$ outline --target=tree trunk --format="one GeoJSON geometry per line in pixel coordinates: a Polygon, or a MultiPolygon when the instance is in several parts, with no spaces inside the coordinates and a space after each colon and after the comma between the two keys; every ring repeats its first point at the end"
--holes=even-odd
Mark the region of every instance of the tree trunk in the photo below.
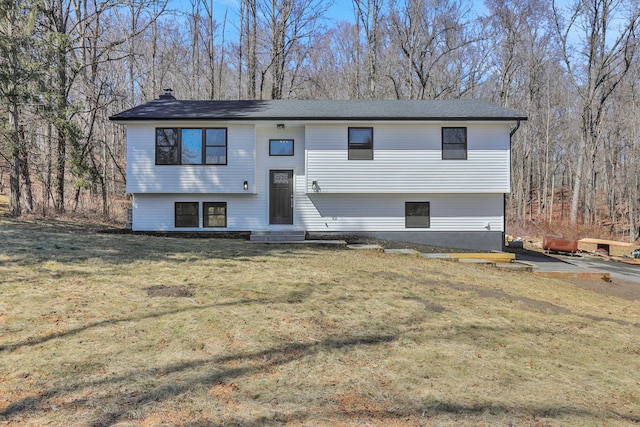
{"type": "Polygon", "coordinates": [[[582,184],[582,178],[584,162],[584,154],[583,150],[579,150],[578,161],[576,167],[576,171],[574,175],[574,179],[572,193],[571,197],[570,214],[570,220],[571,224],[575,226],[578,221],[578,215],[580,200],[580,195],[582,184]]]}
{"type": "Polygon", "coordinates": [[[20,170],[24,184],[24,209],[29,213],[33,213],[34,206],[33,202],[32,185],[28,159],[28,152],[25,139],[23,126],[19,125],[18,136],[20,151],[20,170]]]}

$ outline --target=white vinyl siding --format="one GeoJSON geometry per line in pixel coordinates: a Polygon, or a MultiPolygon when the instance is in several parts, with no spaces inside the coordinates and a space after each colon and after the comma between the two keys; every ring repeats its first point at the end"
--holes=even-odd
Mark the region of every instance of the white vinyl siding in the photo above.
{"type": "Polygon", "coordinates": [[[198,194],[135,194],[133,200],[133,221],[132,230],[137,231],[196,231],[200,232],[223,231],[248,231],[254,229],[261,229],[263,224],[262,209],[256,202],[256,195],[250,195],[246,196],[236,195],[198,194]],[[227,202],[227,228],[203,228],[202,207],[202,202],[227,202]],[[175,227],[175,202],[199,202],[199,227],[175,227]]]}
{"type": "Polygon", "coordinates": [[[347,160],[347,145],[348,125],[334,124],[329,125],[319,124],[308,125],[306,129],[307,171],[306,192],[313,192],[312,182],[316,180],[323,193],[506,193],[510,191],[510,154],[509,129],[507,124],[446,123],[446,126],[466,126],[468,130],[468,160],[442,160],[441,128],[445,125],[435,124],[381,124],[373,126],[375,138],[373,160],[368,162],[355,162],[347,160]]]}
{"type": "MultiPolygon", "coordinates": [[[[253,125],[244,125],[222,126],[218,123],[163,123],[159,126],[128,124],[127,132],[127,193],[247,193],[243,188],[244,181],[255,183],[255,129],[253,125]],[[155,165],[155,127],[227,127],[228,149],[227,165],[155,165]]],[[[250,184],[249,192],[254,192],[254,187],[250,184]]]]}
{"type": "MultiPolygon", "coordinates": [[[[424,231],[503,231],[502,194],[472,194],[450,195],[433,194],[365,195],[307,195],[297,193],[295,206],[296,220],[293,225],[311,232],[386,231],[406,231],[405,222],[405,201],[430,201],[430,227],[424,231]]],[[[190,195],[172,194],[136,194],[133,200],[133,231],[241,231],[260,230],[268,228],[268,213],[264,204],[265,198],[254,195],[247,196],[235,195],[220,196],[211,194],[190,195]],[[203,229],[201,214],[199,228],[175,228],[175,202],[199,202],[201,211],[203,202],[227,202],[227,227],[223,229],[203,229]]],[[[422,229],[407,229],[417,231],[422,229]]]]}
{"type": "Polygon", "coordinates": [[[292,227],[318,233],[327,232],[371,231],[462,232],[503,231],[503,194],[510,191],[510,149],[508,124],[466,123],[425,124],[405,123],[307,123],[277,128],[276,123],[210,123],[171,122],[159,124],[129,124],[127,134],[127,191],[133,194],[133,229],[139,231],[249,231],[284,227],[269,225],[269,170],[292,170],[294,174],[294,223],[292,227]],[[212,165],[155,165],[155,127],[226,127],[228,131],[228,164],[224,166],[212,165]],[[442,161],[441,130],[442,126],[466,126],[468,131],[468,160],[442,161]],[[348,131],[348,127],[373,127],[375,141],[373,161],[348,161],[348,131]],[[227,202],[227,228],[202,228],[202,202],[227,202]],[[406,228],[405,201],[430,203],[430,225],[428,229],[406,228]],[[175,228],[175,202],[198,202],[200,215],[198,228],[175,228]],[[294,156],[269,156],[269,139],[294,139],[294,156]],[[312,189],[312,181],[318,181],[319,193],[312,189]],[[242,189],[244,181],[248,182],[249,190],[242,189]]]}
{"type": "MultiPolygon", "coordinates": [[[[405,220],[405,201],[428,201],[430,205],[430,227],[424,231],[503,231],[503,194],[460,194],[454,195],[428,194],[310,194],[308,198],[303,198],[297,206],[302,224],[307,231],[322,232],[367,231],[406,231],[405,220]]],[[[407,230],[419,231],[420,229],[411,228],[407,230]]]]}

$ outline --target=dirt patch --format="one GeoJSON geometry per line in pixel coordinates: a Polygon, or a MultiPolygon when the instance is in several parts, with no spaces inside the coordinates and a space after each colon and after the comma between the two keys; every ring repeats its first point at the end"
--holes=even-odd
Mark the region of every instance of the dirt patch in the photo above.
{"type": "Polygon", "coordinates": [[[237,393],[238,389],[237,385],[232,383],[220,382],[214,386],[209,389],[209,394],[218,400],[222,402],[228,403],[232,402],[235,394],[237,393]]]}
{"type": "Polygon", "coordinates": [[[415,302],[422,304],[426,311],[438,313],[441,313],[447,310],[444,307],[426,300],[421,298],[413,297],[405,297],[402,299],[415,302]]]}
{"type": "Polygon", "coordinates": [[[170,286],[161,285],[157,285],[146,288],[147,293],[149,297],[187,297],[189,298],[194,296],[193,292],[186,287],[170,286]]]}

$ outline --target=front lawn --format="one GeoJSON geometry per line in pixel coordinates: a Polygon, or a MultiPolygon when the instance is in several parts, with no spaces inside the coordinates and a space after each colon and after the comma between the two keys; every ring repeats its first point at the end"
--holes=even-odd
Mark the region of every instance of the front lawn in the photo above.
{"type": "Polygon", "coordinates": [[[458,426],[542,426],[633,425],[640,422],[640,302],[590,290],[566,281],[417,257],[316,247],[253,245],[245,241],[217,239],[186,239],[100,233],[93,227],[54,221],[25,221],[0,216],[0,422],[10,425],[145,426],[285,425],[458,426]]]}

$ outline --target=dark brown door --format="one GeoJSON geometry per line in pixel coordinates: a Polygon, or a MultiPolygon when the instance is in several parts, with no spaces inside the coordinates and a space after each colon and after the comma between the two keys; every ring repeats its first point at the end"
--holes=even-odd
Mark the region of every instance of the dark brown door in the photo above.
{"type": "Polygon", "coordinates": [[[270,170],[270,224],[293,224],[293,170],[270,170]]]}

